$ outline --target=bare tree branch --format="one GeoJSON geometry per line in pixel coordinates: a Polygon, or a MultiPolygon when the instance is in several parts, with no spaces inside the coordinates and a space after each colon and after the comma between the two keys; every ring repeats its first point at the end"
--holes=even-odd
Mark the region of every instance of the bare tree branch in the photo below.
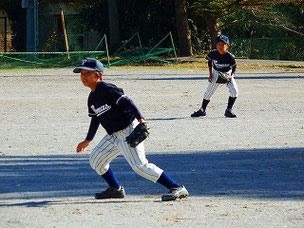
{"type": "Polygon", "coordinates": [[[280,24],[271,24],[262,23],[258,21],[254,20],[248,20],[246,21],[241,21],[243,22],[237,21],[230,22],[219,26],[220,29],[223,29],[221,28],[233,25],[239,25],[248,23],[257,24],[268,27],[275,27],[283,29],[287,31],[295,33],[299,35],[304,36],[304,34],[299,32],[295,30],[285,26],[286,25],[280,24]]]}

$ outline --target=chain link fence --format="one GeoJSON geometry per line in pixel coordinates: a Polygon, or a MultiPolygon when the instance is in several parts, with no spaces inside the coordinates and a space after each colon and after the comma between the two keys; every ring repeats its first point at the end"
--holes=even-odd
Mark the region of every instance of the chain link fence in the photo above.
{"type": "Polygon", "coordinates": [[[252,59],[260,59],[281,60],[300,61],[304,61],[304,47],[302,44],[303,40],[300,38],[288,37],[286,38],[262,38],[240,39],[235,39],[231,40],[231,44],[230,51],[232,53],[237,57],[244,57],[252,59]]]}

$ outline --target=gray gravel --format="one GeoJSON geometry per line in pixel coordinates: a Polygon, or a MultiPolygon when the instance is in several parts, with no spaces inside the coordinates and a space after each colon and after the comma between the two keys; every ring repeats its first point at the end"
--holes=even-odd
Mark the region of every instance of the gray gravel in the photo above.
{"type": "Polygon", "coordinates": [[[160,195],[168,191],[161,186],[148,181],[134,173],[123,158],[119,156],[113,163],[113,169],[121,183],[126,187],[127,199],[96,201],[92,197],[95,192],[106,188],[104,181],[88,166],[88,154],[105,133],[101,128],[85,154],[75,154],[76,145],[85,138],[89,122],[87,114],[86,101],[89,90],[82,85],[78,76],[71,73],[72,69],[58,69],[11,71],[0,71],[0,139],[0,227],[74,227],[226,227],[304,227],[304,92],[304,72],[238,72],[236,79],[240,90],[240,95],[234,108],[238,118],[229,120],[223,116],[227,104],[228,90],[224,85],[217,91],[209,104],[206,117],[193,119],[189,115],[199,108],[203,94],[207,86],[208,72],[199,70],[175,69],[116,68],[106,69],[104,80],[123,88],[126,94],[133,99],[144,115],[151,129],[151,135],[145,143],[148,159],[162,168],[175,179],[186,186],[190,194],[189,199],[172,202],[160,202],[160,195]]]}

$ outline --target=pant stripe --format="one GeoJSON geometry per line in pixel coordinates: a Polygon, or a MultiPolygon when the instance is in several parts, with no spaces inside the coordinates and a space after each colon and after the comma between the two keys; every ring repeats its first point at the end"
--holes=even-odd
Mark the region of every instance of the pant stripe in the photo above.
{"type": "MultiPolygon", "coordinates": [[[[213,73],[213,78],[211,83],[208,83],[207,89],[206,90],[204,94],[204,99],[209,100],[210,100],[213,95],[218,88],[221,84],[217,83],[216,82],[218,78],[218,71],[214,70],[213,73]]],[[[227,83],[227,88],[228,86],[230,96],[233,97],[238,97],[238,88],[235,80],[232,76],[231,82],[227,83]]]]}
{"type": "Polygon", "coordinates": [[[92,159],[93,159],[92,164],[95,164],[95,160],[96,158],[99,154],[100,148],[101,148],[107,143],[108,143],[110,142],[106,139],[109,137],[105,136],[101,141],[93,150],[93,151],[91,155],[92,159]],[[95,155],[95,157],[93,156],[95,155]],[[94,160],[93,158],[94,157],[94,160]]]}
{"type": "Polygon", "coordinates": [[[148,162],[148,161],[145,156],[144,161],[141,161],[141,160],[138,155],[139,155],[138,152],[134,151],[137,150],[128,146],[129,149],[131,154],[133,155],[134,154],[136,160],[137,158],[138,162],[134,161],[135,163],[135,167],[140,171],[138,172],[143,174],[141,175],[148,179],[152,180],[156,179],[157,180],[159,176],[158,174],[151,174],[148,169],[151,168],[148,166],[154,166],[154,164],[148,162]],[[155,178],[151,178],[151,176],[153,177],[155,178]],[[133,150],[133,154],[132,152],[133,150]]]}
{"type": "Polygon", "coordinates": [[[204,99],[209,100],[210,100],[213,95],[217,89],[219,85],[219,84],[213,81],[211,82],[213,83],[209,83],[206,91],[204,95],[204,99]]]}
{"type": "Polygon", "coordinates": [[[133,148],[129,146],[130,145],[125,142],[120,142],[119,144],[122,148],[123,154],[126,159],[134,171],[145,178],[155,182],[158,179],[159,175],[158,173],[152,174],[152,172],[153,168],[148,166],[155,166],[154,164],[148,163],[148,162],[145,156],[143,157],[145,158],[140,159],[139,154],[140,153],[145,153],[141,150],[144,150],[143,145],[141,144],[136,147],[138,148],[133,148]],[[151,169],[150,173],[149,169],[151,169]]]}
{"type": "Polygon", "coordinates": [[[229,92],[231,97],[238,97],[239,91],[238,92],[238,87],[234,78],[233,77],[230,83],[228,83],[227,87],[229,88],[229,92]]]}
{"type": "MultiPolygon", "coordinates": [[[[102,146],[98,146],[97,148],[94,148],[93,155],[93,157],[96,153],[96,155],[91,163],[91,164],[95,166],[95,168],[97,167],[97,163],[101,160],[102,160],[101,158],[104,154],[105,153],[100,153],[100,148],[102,148],[102,146]]],[[[102,149],[106,154],[109,150],[110,152],[114,147],[114,146],[110,141],[106,141],[103,143],[101,144],[105,147],[102,149]],[[109,149],[107,148],[111,147],[111,149],[109,149]],[[112,148],[111,146],[112,144],[112,148]],[[106,145],[107,144],[109,145],[106,145]]]]}
{"type": "Polygon", "coordinates": [[[90,162],[91,166],[98,174],[102,175],[107,171],[112,160],[117,157],[120,151],[129,164],[136,173],[151,181],[156,182],[163,171],[163,170],[158,167],[152,163],[149,163],[145,156],[144,145],[143,143],[139,144],[136,148],[132,148],[126,141],[125,143],[125,137],[130,134],[134,127],[137,123],[135,121],[122,131],[116,132],[111,135],[106,135],[100,142],[93,150],[90,157],[90,162]]]}
{"type": "Polygon", "coordinates": [[[96,167],[101,167],[101,166],[103,167],[107,165],[116,157],[117,157],[118,154],[114,153],[114,150],[113,150],[115,146],[114,144],[111,149],[112,150],[110,150],[103,155],[105,156],[101,156],[98,163],[97,162],[96,167]]]}

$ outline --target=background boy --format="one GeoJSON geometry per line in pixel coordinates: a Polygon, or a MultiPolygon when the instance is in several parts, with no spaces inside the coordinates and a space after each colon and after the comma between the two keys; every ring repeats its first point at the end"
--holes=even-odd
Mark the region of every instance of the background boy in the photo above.
{"type": "Polygon", "coordinates": [[[209,83],[203,99],[201,108],[197,111],[192,114],[191,113],[191,117],[195,117],[206,116],[206,108],[212,96],[221,83],[220,84],[219,77],[219,71],[229,74],[232,76],[229,82],[225,83],[229,89],[230,96],[229,96],[227,108],[226,109],[224,115],[229,118],[236,118],[237,116],[232,112],[232,108],[238,96],[238,88],[234,77],[236,70],[236,65],[235,57],[229,52],[226,50],[230,47],[228,36],[221,35],[216,38],[216,49],[211,50],[207,56],[209,71],[209,76],[208,81],[209,83]]]}

